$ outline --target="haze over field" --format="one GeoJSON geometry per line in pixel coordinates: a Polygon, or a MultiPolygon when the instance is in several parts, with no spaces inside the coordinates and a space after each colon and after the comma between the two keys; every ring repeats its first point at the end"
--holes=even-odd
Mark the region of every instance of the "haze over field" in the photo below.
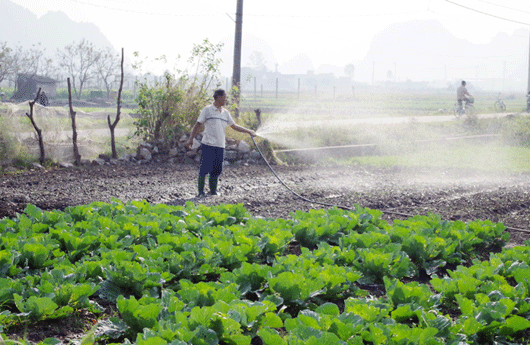
{"type": "MultiPolygon", "coordinates": [[[[324,4],[291,2],[273,0],[265,2],[246,1],[243,10],[243,66],[262,68],[286,74],[304,74],[311,70],[317,73],[334,73],[337,77],[346,76],[345,66],[352,63],[355,67],[353,77],[356,82],[376,83],[381,82],[429,81],[452,82],[459,79],[470,80],[484,89],[508,91],[525,91],[528,78],[530,3],[514,0],[411,0],[395,2],[379,0],[361,3],[330,0],[324,4]]],[[[184,61],[194,45],[207,38],[214,43],[224,43],[222,71],[224,76],[232,75],[233,39],[235,28],[236,1],[168,1],[155,0],[147,2],[138,0],[44,0],[40,1],[0,0],[0,41],[27,46],[41,41],[49,54],[83,37],[101,47],[110,45],[118,51],[123,46],[130,61],[135,50],[151,58],[165,54],[171,62],[179,53],[184,61]]],[[[159,66],[152,66],[155,73],[163,69],[159,66]]]]}

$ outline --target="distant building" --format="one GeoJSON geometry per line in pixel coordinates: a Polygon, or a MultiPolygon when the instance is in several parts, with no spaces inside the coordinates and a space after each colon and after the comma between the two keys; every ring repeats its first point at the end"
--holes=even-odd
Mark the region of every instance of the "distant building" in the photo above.
{"type": "Polygon", "coordinates": [[[337,78],[333,73],[316,73],[312,70],[308,70],[306,74],[285,74],[264,70],[255,70],[249,67],[241,67],[241,91],[250,92],[254,90],[257,92],[273,92],[277,89],[280,93],[296,93],[297,91],[306,92],[325,92],[329,93],[334,92],[351,93],[351,89],[352,85],[351,78],[347,77],[341,77],[337,78]]]}
{"type": "Polygon", "coordinates": [[[16,91],[11,98],[12,100],[19,101],[33,100],[35,97],[39,88],[41,88],[41,93],[44,91],[48,98],[55,98],[57,94],[56,88],[57,84],[56,80],[48,77],[29,74],[18,74],[16,84],[16,91]]]}

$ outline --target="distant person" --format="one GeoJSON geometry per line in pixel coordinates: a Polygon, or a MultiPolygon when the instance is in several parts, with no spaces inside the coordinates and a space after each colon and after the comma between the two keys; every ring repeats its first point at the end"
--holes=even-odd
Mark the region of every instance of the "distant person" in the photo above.
{"type": "Polygon", "coordinates": [[[463,101],[467,101],[466,102],[472,97],[472,95],[468,93],[466,86],[466,82],[462,80],[461,85],[457,90],[457,101],[460,109],[463,110],[463,101]]]}
{"type": "Polygon", "coordinates": [[[49,105],[49,101],[47,96],[44,91],[40,93],[38,103],[42,105],[43,106],[47,106],[49,105]]]}
{"type": "Polygon", "coordinates": [[[204,189],[206,176],[209,174],[209,183],[210,195],[217,195],[217,187],[219,175],[222,173],[224,156],[225,140],[225,129],[228,125],[235,130],[241,132],[246,133],[254,137],[256,134],[254,131],[238,125],[234,121],[229,112],[223,107],[226,103],[226,92],[222,89],[218,89],[213,93],[214,103],[203,108],[198,118],[191,131],[190,137],[186,144],[187,149],[191,148],[194,139],[200,131],[203,124],[204,130],[201,142],[201,150],[202,150],[198,181],[198,197],[205,197],[204,189]]]}

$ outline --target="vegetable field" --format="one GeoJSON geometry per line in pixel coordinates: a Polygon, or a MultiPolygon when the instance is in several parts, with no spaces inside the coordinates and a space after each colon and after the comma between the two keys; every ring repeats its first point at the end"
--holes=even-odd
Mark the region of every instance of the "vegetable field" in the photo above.
{"type": "MultiPolygon", "coordinates": [[[[102,301],[114,304],[119,312],[111,317],[103,313],[79,343],[154,344],[480,344],[525,344],[530,337],[530,246],[502,248],[508,237],[503,224],[486,221],[446,221],[435,215],[417,216],[390,224],[381,219],[381,211],[358,207],[353,212],[336,209],[292,212],[289,220],[252,217],[243,205],[222,204],[214,206],[196,205],[190,202],[181,207],[137,201],[123,202],[114,199],[111,203],[95,202],[88,205],[68,207],[63,211],[44,211],[30,204],[18,217],[0,219],[0,332],[3,338],[15,327],[31,327],[39,323],[68,317],[82,309],[97,314],[103,310],[102,301]]],[[[57,344],[60,340],[48,338],[41,344],[57,344]]]]}

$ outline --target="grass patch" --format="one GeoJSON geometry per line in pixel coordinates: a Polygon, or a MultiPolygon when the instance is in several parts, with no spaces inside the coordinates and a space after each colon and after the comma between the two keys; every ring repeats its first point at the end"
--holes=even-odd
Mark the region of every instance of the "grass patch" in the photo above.
{"type": "Polygon", "coordinates": [[[492,143],[493,144],[467,144],[463,146],[442,146],[416,152],[399,155],[357,157],[345,159],[334,159],[334,162],[340,164],[364,164],[376,166],[388,166],[421,167],[447,169],[460,169],[490,172],[504,172],[515,173],[530,172],[530,148],[524,147],[514,147],[492,143]]]}

